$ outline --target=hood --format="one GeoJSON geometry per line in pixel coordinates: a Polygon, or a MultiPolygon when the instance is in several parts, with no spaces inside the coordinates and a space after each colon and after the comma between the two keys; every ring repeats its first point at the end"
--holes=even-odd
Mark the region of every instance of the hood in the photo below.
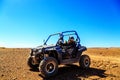
{"type": "Polygon", "coordinates": [[[54,45],[42,45],[35,48],[38,49],[47,48],[51,48],[56,46],[54,45]]]}

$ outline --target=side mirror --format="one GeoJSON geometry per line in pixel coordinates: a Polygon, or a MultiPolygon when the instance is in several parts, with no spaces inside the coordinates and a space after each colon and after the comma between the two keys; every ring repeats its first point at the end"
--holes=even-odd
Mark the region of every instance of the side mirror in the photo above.
{"type": "Polygon", "coordinates": [[[44,45],[46,45],[45,40],[43,40],[44,45]]]}

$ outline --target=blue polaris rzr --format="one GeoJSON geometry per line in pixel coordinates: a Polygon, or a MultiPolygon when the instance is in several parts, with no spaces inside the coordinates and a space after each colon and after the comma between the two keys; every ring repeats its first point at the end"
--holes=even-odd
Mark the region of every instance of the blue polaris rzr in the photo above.
{"type": "Polygon", "coordinates": [[[57,73],[58,69],[58,65],[65,64],[70,64],[74,63],[79,62],[80,67],[84,69],[85,69],[89,68],[90,64],[90,59],[88,55],[82,55],[82,52],[88,49],[84,46],[81,46],[80,41],[80,39],[76,31],[65,31],[63,32],[50,35],[44,43],[43,45],[39,46],[36,48],[31,49],[30,56],[28,59],[28,63],[29,67],[33,69],[38,68],[39,68],[39,70],[44,77],[48,77],[53,76],[57,73]],[[69,44],[70,40],[68,39],[73,39],[70,41],[74,41],[74,44],[70,45],[69,44]]]}

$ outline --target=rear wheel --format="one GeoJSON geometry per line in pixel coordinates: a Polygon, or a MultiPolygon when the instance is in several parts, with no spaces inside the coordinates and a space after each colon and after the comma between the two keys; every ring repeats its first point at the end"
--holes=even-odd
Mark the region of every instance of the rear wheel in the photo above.
{"type": "Polygon", "coordinates": [[[42,76],[47,77],[53,76],[57,73],[58,69],[58,63],[56,59],[52,57],[47,57],[47,58],[41,61],[39,67],[40,72],[41,71],[42,76]]]}
{"type": "Polygon", "coordinates": [[[80,67],[84,69],[88,69],[90,66],[90,57],[87,55],[82,55],[79,61],[79,63],[80,67]]]}

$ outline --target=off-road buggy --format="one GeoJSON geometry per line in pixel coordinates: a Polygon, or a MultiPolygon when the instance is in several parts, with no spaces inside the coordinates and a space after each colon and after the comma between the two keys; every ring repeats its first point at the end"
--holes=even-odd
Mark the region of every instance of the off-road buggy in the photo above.
{"type": "Polygon", "coordinates": [[[70,64],[74,63],[79,62],[80,67],[84,69],[85,69],[89,68],[90,64],[90,59],[88,55],[82,55],[82,52],[88,49],[84,46],[81,46],[80,41],[80,39],[76,31],[64,31],[64,32],[53,34],[48,37],[46,41],[45,40],[43,45],[39,46],[36,48],[31,49],[30,55],[28,59],[28,63],[27,61],[29,67],[33,69],[35,69],[39,68],[40,73],[41,71],[42,76],[47,77],[53,76],[57,73],[58,69],[58,65],[64,64],[67,65],[65,64],[70,64]],[[71,36],[75,38],[75,47],[71,49],[68,49],[69,45],[61,45],[61,42],[66,43],[67,43],[67,41],[71,36]],[[47,45],[50,44],[52,45],[47,45]],[[75,54],[72,54],[73,53],[75,54]]]}

